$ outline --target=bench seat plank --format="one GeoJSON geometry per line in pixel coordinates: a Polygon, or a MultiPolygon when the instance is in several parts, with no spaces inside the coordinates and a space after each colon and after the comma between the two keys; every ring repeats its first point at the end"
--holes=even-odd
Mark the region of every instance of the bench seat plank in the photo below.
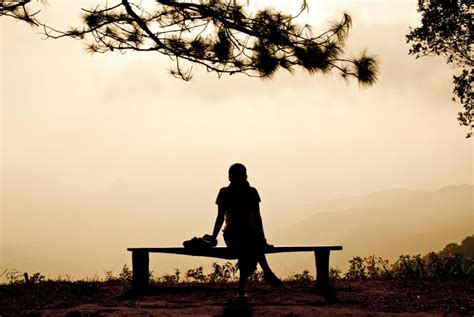
{"type": "MultiPolygon", "coordinates": [[[[204,250],[195,250],[189,249],[182,247],[162,247],[158,248],[128,248],[127,250],[132,252],[136,251],[140,251],[152,253],[161,253],[176,254],[196,256],[211,257],[225,259],[237,259],[237,255],[233,253],[226,247],[215,247],[210,249],[204,250]]],[[[264,252],[268,254],[290,252],[309,252],[311,251],[316,252],[321,251],[342,250],[342,246],[293,246],[289,247],[275,247],[269,248],[264,252]]]]}

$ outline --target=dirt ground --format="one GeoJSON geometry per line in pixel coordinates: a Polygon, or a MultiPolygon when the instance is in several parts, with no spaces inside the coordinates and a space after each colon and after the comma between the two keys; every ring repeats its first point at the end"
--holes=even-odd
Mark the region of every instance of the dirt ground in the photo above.
{"type": "Polygon", "coordinates": [[[231,283],[218,285],[200,284],[155,285],[144,297],[137,297],[132,294],[128,285],[124,285],[119,282],[46,282],[35,284],[0,285],[0,316],[56,316],[79,317],[112,316],[283,316],[291,317],[302,316],[397,316],[409,315],[418,316],[474,316],[474,279],[464,279],[380,280],[354,281],[343,280],[332,282],[339,301],[331,303],[314,290],[314,283],[302,282],[287,282],[283,288],[271,288],[263,283],[249,285],[248,302],[240,302],[236,297],[236,285],[231,283]]]}

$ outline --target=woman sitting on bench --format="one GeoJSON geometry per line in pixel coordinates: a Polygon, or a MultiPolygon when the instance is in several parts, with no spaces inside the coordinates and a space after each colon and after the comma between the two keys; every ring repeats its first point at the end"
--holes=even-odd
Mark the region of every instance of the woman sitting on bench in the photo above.
{"type": "Polygon", "coordinates": [[[272,286],[283,286],[282,282],[277,278],[270,268],[265,256],[265,248],[270,247],[267,243],[265,238],[259,206],[260,198],[257,190],[249,185],[247,178],[246,169],[244,165],[238,163],[231,166],[229,170],[229,178],[230,182],[229,186],[222,188],[219,192],[216,202],[218,206],[218,213],[213,232],[213,239],[216,239],[221,228],[225,220],[225,227],[223,231],[223,235],[227,246],[238,255],[238,265],[240,273],[238,292],[239,297],[245,298],[245,288],[247,280],[255,271],[258,262],[263,270],[265,280],[272,286]]]}

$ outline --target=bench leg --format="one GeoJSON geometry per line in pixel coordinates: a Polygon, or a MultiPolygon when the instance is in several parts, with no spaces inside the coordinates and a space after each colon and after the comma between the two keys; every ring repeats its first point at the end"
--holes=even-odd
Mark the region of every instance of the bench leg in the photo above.
{"type": "Polygon", "coordinates": [[[132,263],[133,277],[132,282],[134,291],[138,293],[143,293],[147,288],[149,284],[149,255],[147,251],[143,251],[132,251],[132,263]]]}
{"type": "Polygon", "coordinates": [[[329,288],[329,260],[330,250],[322,250],[320,251],[315,251],[316,271],[316,287],[320,290],[325,290],[329,288]]]}
{"type": "Polygon", "coordinates": [[[316,269],[316,288],[323,296],[328,302],[336,302],[339,300],[336,296],[329,284],[329,260],[330,250],[322,250],[318,251],[315,251],[316,269]]]}

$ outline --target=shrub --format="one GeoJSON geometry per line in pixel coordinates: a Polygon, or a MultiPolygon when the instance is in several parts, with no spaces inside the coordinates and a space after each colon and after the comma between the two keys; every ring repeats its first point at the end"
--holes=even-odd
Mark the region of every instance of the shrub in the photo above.
{"type": "Polygon", "coordinates": [[[180,275],[181,273],[179,269],[175,268],[175,273],[173,274],[166,274],[162,276],[157,279],[160,283],[170,284],[179,283],[180,281],[180,275]]]}
{"type": "Polygon", "coordinates": [[[333,280],[337,280],[342,278],[342,272],[339,268],[335,267],[337,268],[330,267],[329,274],[329,279],[333,280]]]}
{"type": "MultiPolygon", "coordinates": [[[[349,261],[350,267],[344,276],[348,279],[367,279],[390,278],[410,278],[441,277],[474,276],[474,261],[469,257],[462,257],[461,255],[453,253],[445,254],[431,252],[424,256],[418,255],[413,256],[407,255],[401,255],[395,263],[390,265],[388,261],[374,255],[365,258],[355,257],[349,261]]],[[[330,271],[330,277],[337,278],[337,272],[331,272],[332,268],[330,271]]]]}
{"type": "Polygon", "coordinates": [[[207,279],[203,272],[203,268],[201,265],[200,267],[193,269],[189,269],[185,274],[185,278],[190,281],[193,282],[205,282],[207,279]]]}
{"type": "Polygon", "coordinates": [[[367,273],[367,277],[371,279],[385,278],[389,278],[393,276],[393,273],[388,266],[389,266],[389,261],[380,257],[377,257],[374,255],[364,258],[367,273]]]}
{"type": "Polygon", "coordinates": [[[349,261],[350,266],[348,271],[346,272],[345,277],[348,279],[366,279],[365,266],[365,259],[363,259],[358,256],[350,260],[349,261]]]}
{"type": "Polygon", "coordinates": [[[238,267],[230,262],[226,262],[226,263],[222,265],[222,266],[216,263],[213,263],[212,268],[213,269],[211,273],[207,276],[209,281],[211,282],[215,282],[220,283],[227,282],[235,279],[238,271],[238,267]]]}
{"type": "Polygon", "coordinates": [[[250,282],[256,283],[260,283],[264,281],[264,276],[263,271],[259,270],[256,270],[249,279],[250,282]]]}
{"type": "Polygon", "coordinates": [[[464,272],[463,267],[463,258],[460,254],[450,253],[444,256],[443,257],[443,263],[444,271],[445,275],[450,276],[459,276],[463,275],[464,272]]]}
{"type": "Polygon", "coordinates": [[[443,275],[444,267],[442,259],[438,254],[434,252],[431,252],[425,256],[423,260],[424,260],[426,275],[430,277],[438,277],[443,275]]]}
{"type": "Polygon", "coordinates": [[[33,283],[37,283],[44,282],[46,278],[45,277],[45,276],[38,272],[36,273],[34,273],[30,278],[29,276],[28,282],[33,283]]]}
{"type": "Polygon", "coordinates": [[[303,282],[314,281],[314,277],[312,276],[308,270],[303,270],[303,272],[301,273],[297,273],[293,275],[288,278],[289,281],[294,281],[303,282]]]}
{"type": "Polygon", "coordinates": [[[3,273],[0,276],[5,276],[7,284],[15,284],[20,283],[24,281],[23,277],[23,273],[22,273],[15,269],[5,269],[3,273]]]}
{"type": "Polygon", "coordinates": [[[420,254],[414,256],[406,255],[400,255],[398,260],[394,264],[392,267],[393,275],[394,277],[413,278],[420,278],[425,276],[425,270],[423,261],[420,254]]]}
{"type": "Polygon", "coordinates": [[[114,275],[112,270],[108,271],[105,272],[105,277],[104,281],[107,282],[116,281],[118,278],[114,275]]]}
{"type": "Polygon", "coordinates": [[[132,272],[126,264],[122,267],[122,270],[119,275],[118,279],[122,282],[127,283],[131,282],[133,278],[133,274],[132,272]]]}

